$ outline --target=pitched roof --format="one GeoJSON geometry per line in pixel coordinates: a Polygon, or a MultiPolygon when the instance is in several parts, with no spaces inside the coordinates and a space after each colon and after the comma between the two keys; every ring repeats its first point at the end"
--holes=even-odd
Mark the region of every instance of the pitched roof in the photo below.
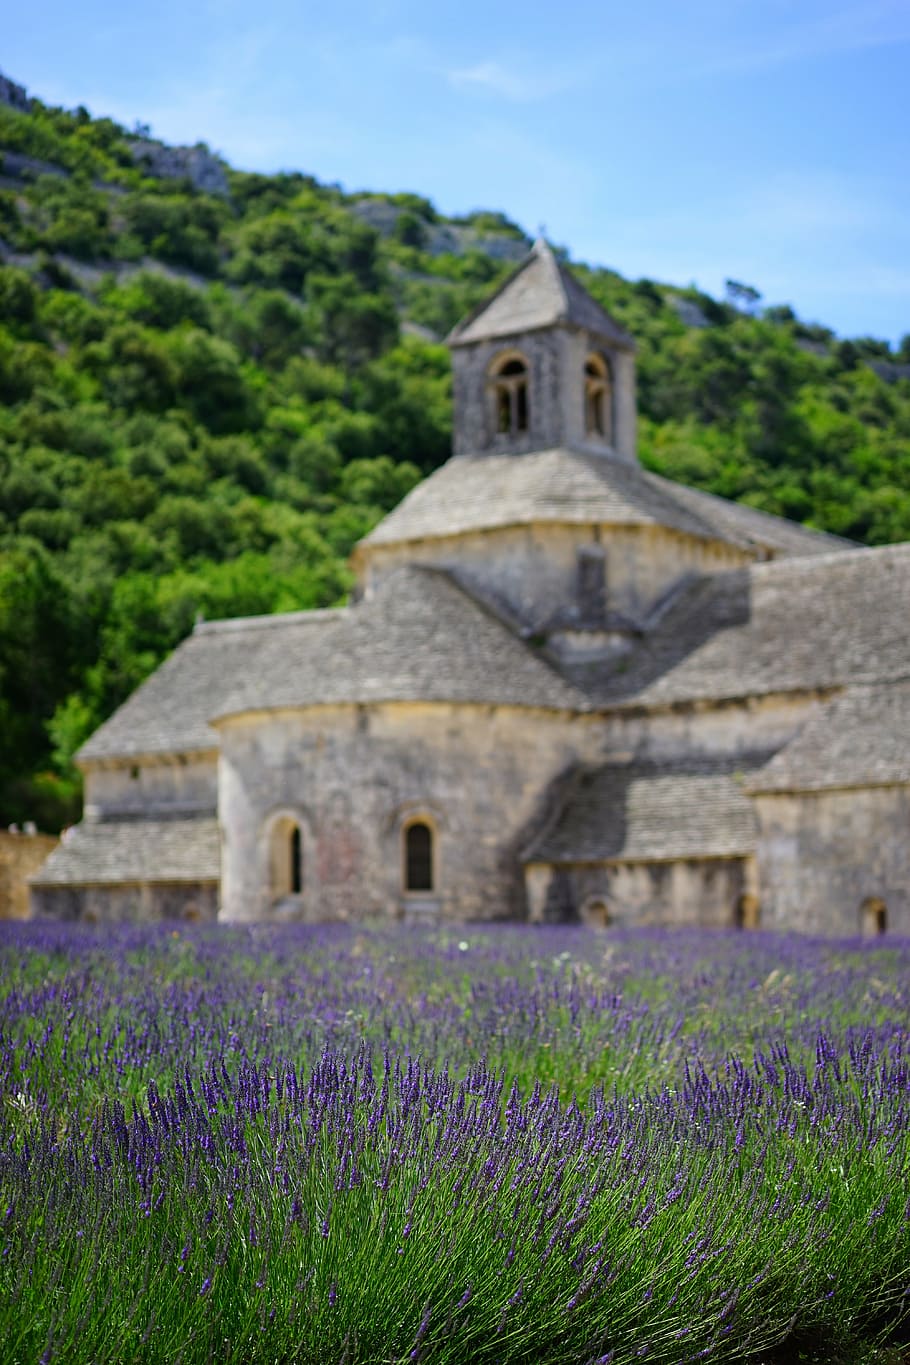
{"type": "Polygon", "coordinates": [[[138,820],[83,822],[73,827],[30,881],[32,885],[43,886],[217,881],[220,874],[220,842],[217,820],[208,817],[157,821],[138,820]]]}
{"type": "Polygon", "coordinates": [[[540,522],[613,525],[661,525],[702,539],[717,540],[750,549],[757,546],[788,555],[818,554],[848,547],[849,542],[689,489],[644,471],[636,464],[606,455],[557,448],[532,453],[455,456],[420,484],[360,543],[364,546],[399,543],[540,522]]]}
{"type": "Polygon", "coordinates": [[[857,549],[831,555],[774,561],[697,579],[681,589],[640,647],[623,661],[622,672],[601,666],[572,677],[603,705],[658,706],[701,699],[717,700],[788,691],[804,691],[902,679],[910,676],[910,632],[907,628],[907,605],[910,601],[910,548],[910,544],[871,549],[857,549]]]}
{"type": "Polygon", "coordinates": [[[454,328],[448,339],[450,345],[457,346],[563,324],[580,327],[598,335],[625,349],[634,349],[634,341],[609,315],[557,259],[548,244],[540,238],[521,263],[491,298],[485,301],[454,328]]]}
{"type": "Polygon", "coordinates": [[[747,789],[754,792],[791,792],[910,783],[910,680],[882,686],[862,686],[851,688],[809,719],[797,736],[779,754],[747,780],[747,789]]]}
{"type": "Polygon", "coordinates": [[[644,475],[652,486],[663,489],[673,500],[710,525],[719,539],[748,548],[753,547],[772,550],[779,555],[825,554],[835,550],[856,548],[855,542],[824,532],[820,532],[758,509],[671,481],[651,473],[644,475]]]}
{"type": "Polygon", "coordinates": [[[263,632],[252,665],[243,672],[234,691],[211,708],[213,715],[224,716],[245,711],[326,704],[395,701],[456,702],[586,710],[589,702],[549,663],[521,642],[498,615],[442,570],[412,565],[391,573],[374,594],[313,629],[303,617],[275,619],[273,629],[263,632]]]}
{"type": "MultiPolygon", "coordinates": [[[[245,670],[255,661],[264,630],[271,629],[277,617],[255,617],[220,623],[210,623],[198,628],[175,651],[84,744],[77,755],[79,761],[135,757],[176,751],[184,753],[214,751],[218,746],[218,738],[207,722],[224,698],[234,689],[245,670]]],[[[306,612],[280,618],[285,623],[303,619],[311,629],[323,623],[332,613],[306,612]]]]}
{"type": "Polygon", "coordinates": [[[546,830],[523,855],[525,861],[554,862],[644,861],[683,858],[744,856],[755,849],[756,827],[752,805],[738,783],[737,774],[766,760],[767,752],[722,760],[644,761],[579,770],[566,798],[546,830]]]}

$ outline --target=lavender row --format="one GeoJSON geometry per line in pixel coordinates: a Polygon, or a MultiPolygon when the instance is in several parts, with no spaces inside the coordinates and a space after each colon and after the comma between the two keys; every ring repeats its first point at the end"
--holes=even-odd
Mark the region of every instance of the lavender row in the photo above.
{"type": "Polygon", "coordinates": [[[107,938],[31,926],[8,935],[0,1016],[0,1332],[9,1360],[557,1361],[747,1359],[786,1339],[835,1343],[857,1335],[904,1330],[910,1286],[907,951],[776,939],[652,933],[614,938],[511,930],[458,936],[288,931],[232,935],[118,931],[107,938]]]}

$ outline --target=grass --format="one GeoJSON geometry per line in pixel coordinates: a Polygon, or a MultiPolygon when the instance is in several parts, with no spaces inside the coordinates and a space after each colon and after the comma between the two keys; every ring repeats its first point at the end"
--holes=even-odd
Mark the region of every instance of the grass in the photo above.
{"type": "Polygon", "coordinates": [[[497,1362],[753,1361],[896,1365],[910,1330],[910,1039],[910,944],[834,943],[760,934],[660,931],[601,935],[583,930],[267,928],[236,930],[3,926],[0,951],[0,1361],[13,1362],[497,1362]]]}

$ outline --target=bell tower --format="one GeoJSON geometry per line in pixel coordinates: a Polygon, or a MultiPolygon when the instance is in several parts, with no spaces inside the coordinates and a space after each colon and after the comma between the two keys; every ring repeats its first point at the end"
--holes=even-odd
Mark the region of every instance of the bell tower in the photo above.
{"type": "Polygon", "coordinates": [[[637,463],[634,342],[560,263],[545,240],[539,239],[523,262],[495,294],[458,325],[449,336],[454,376],[454,455],[514,454],[564,448],[637,463]]]}

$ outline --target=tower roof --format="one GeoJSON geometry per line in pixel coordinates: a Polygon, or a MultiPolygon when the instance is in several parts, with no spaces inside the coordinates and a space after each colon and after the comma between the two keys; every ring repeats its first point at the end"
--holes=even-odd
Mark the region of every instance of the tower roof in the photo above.
{"type": "Polygon", "coordinates": [[[433,539],[538,523],[662,526],[705,540],[714,540],[747,549],[766,549],[783,556],[820,555],[851,547],[849,542],[663,479],[626,462],[567,447],[527,453],[519,459],[508,452],[454,457],[417,486],[359,544],[368,551],[374,546],[433,539]]]}
{"type": "Polygon", "coordinates": [[[609,315],[558,260],[549,246],[541,237],[518,267],[493,296],[478,307],[453,329],[448,338],[450,346],[460,346],[559,325],[582,328],[624,349],[634,349],[634,341],[609,315]]]}

